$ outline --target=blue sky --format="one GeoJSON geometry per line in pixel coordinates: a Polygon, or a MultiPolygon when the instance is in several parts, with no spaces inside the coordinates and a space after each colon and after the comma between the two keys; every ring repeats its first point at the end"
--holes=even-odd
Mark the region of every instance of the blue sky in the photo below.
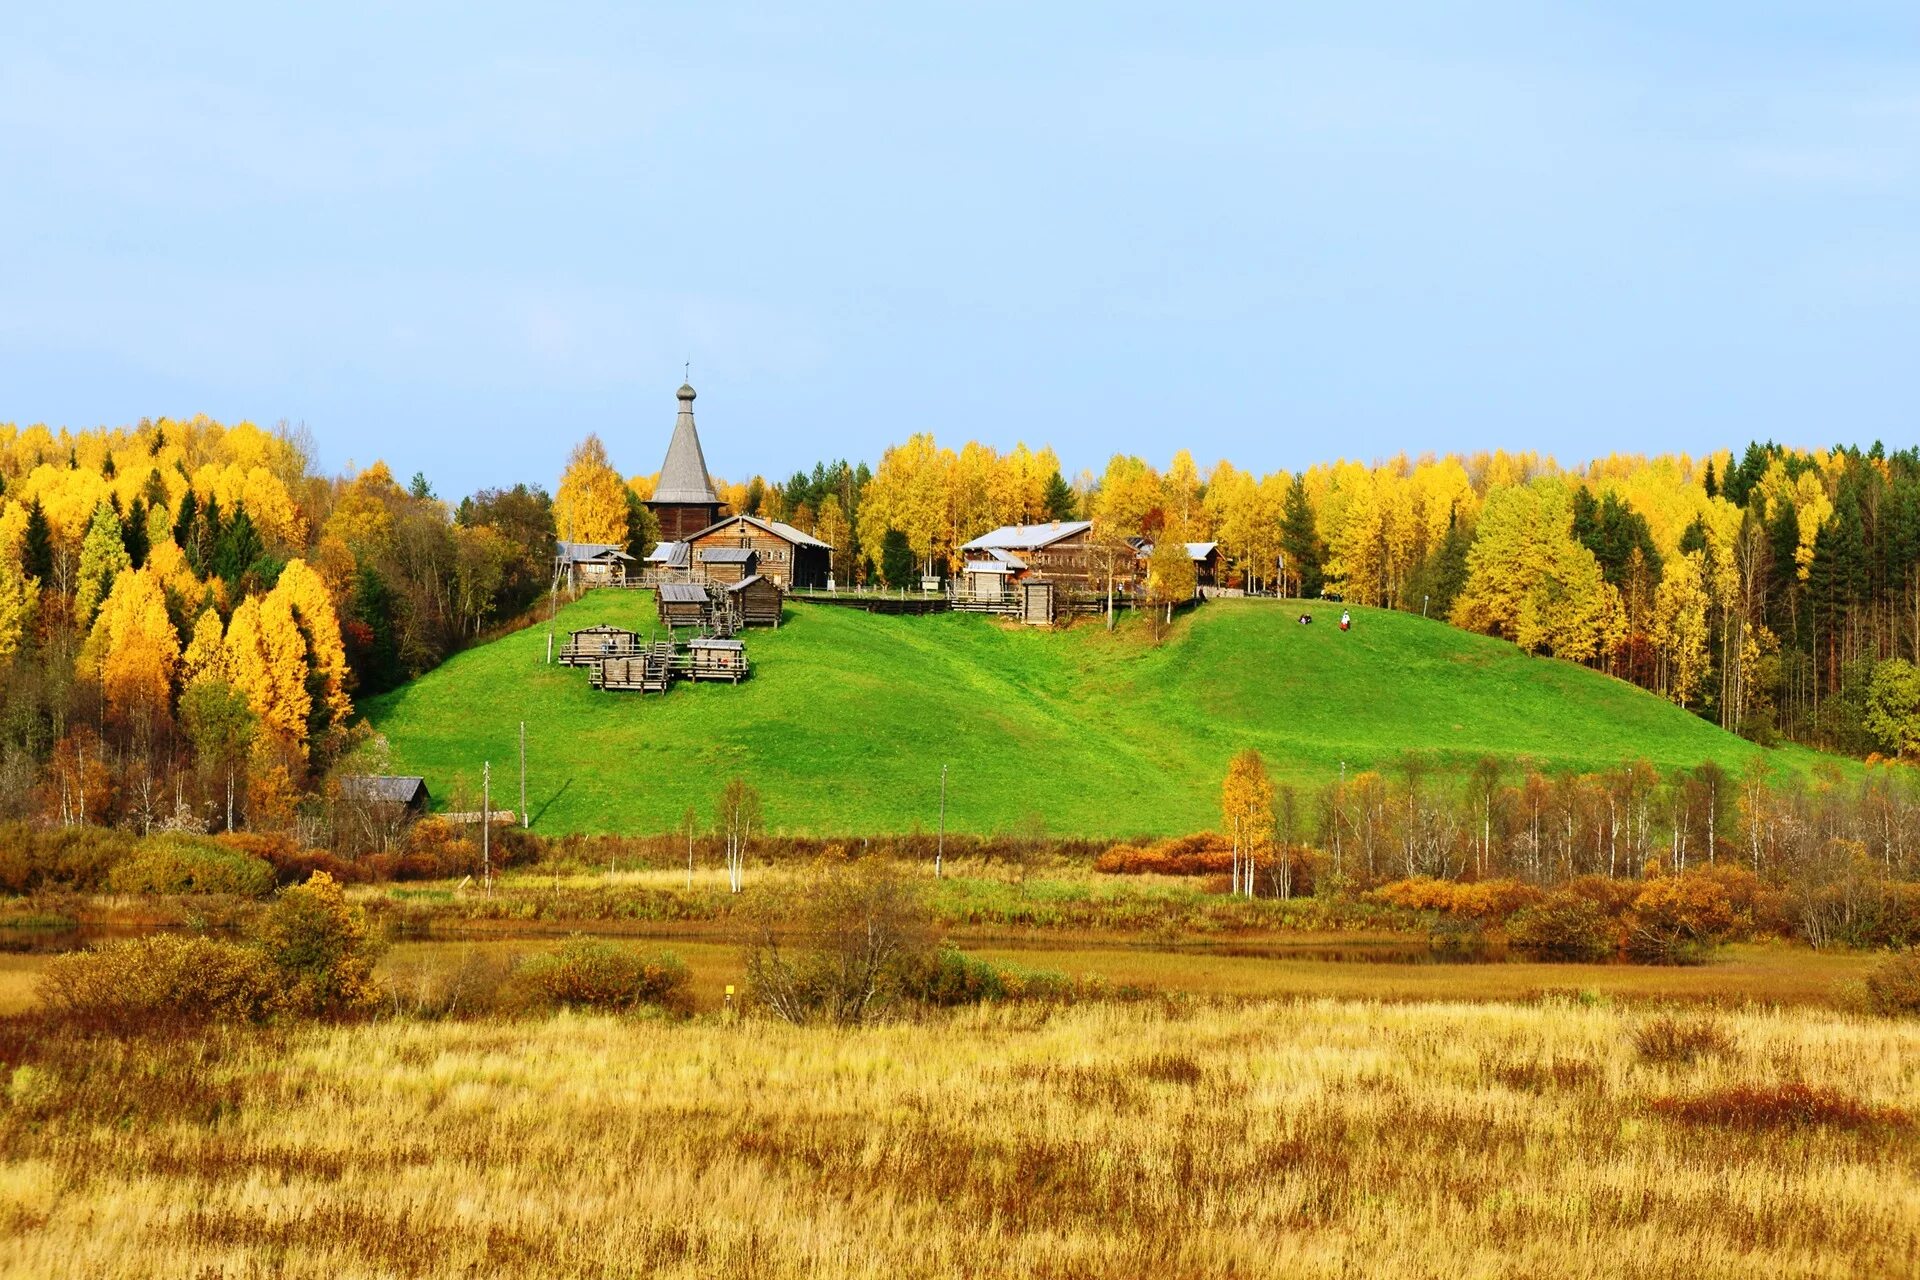
{"type": "Polygon", "coordinates": [[[1905,3],[1102,5],[45,5],[35,1],[0,14],[0,420],[88,426],[162,414],[305,422],[328,469],[384,457],[402,476],[423,468],[444,496],[523,478],[552,483],[571,441],[597,430],[625,471],[658,468],[684,360],[691,360],[709,463],[722,475],[783,475],[822,456],[870,457],[910,432],[1056,445],[1070,472],[1125,449],[1163,463],[1176,447],[1265,471],[1326,458],[1506,446],[1559,454],[1733,446],[1758,435],[1807,444],[1920,437],[1920,5],[1905,3]]]}

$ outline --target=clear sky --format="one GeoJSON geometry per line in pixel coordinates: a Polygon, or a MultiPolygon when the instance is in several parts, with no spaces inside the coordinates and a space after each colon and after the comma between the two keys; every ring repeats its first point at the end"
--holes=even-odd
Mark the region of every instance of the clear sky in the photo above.
{"type": "Polygon", "coordinates": [[[1709,3],[917,4],[89,4],[12,0],[0,15],[0,420],[87,426],[166,414],[306,423],[329,470],[383,456],[401,477],[423,468],[444,497],[521,478],[553,483],[570,441],[597,430],[624,471],[657,469],[689,360],[709,462],[720,475],[785,474],[822,456],[869,457],[910,432],[1056,445],[1070,473],[1124,449],[1163,463],[1176,447],[1263,471],[1326,459],[1509,446],[1577,459],[1612,450],[1708,449],[1762,436],[1808,444],[1920,437],[1920,3],[1709,3]]]}

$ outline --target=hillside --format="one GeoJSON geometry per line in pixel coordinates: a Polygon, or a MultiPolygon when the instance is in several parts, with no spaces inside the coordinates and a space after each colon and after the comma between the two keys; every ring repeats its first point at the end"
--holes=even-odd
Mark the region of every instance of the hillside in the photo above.
{"type": "MultiPolygon", "coordinates": [[[[1036,812],[1051,833],[1122,835],[1197,830],[1213,822],[1220,775],[1235,750],[1257,746],[1281,779],[1315,787],[1347,768],[1389,767],[1409,748],[1467,760],[1487,753],[1587,771],[1641,756],[1664,768],[1712,759],[1738,770],[1758,749],[1624,682],[1411,615],[1357,609],[1352,633],[1336,629],[1337,607],[1318,605],[1319,626],[1294,624],[1301,607],[1265,601],[1216,601],[1185,617],[1157,649],[1136,625],[1111,636],[1092,621],[1059,633],[1011,628],[970,614],[894,619],[816,605],[789,605],[787,626],[747,637],[755,675],[744,685],[679,685],[666,697],[592,692],[585,670],[545,666],[546,628],[533,628],[456,656],[429,675],[363,706],[371,723],[389,739],[395,771],[425,774],[438,802],[477,795],[482,759],[494,762],[495,805],[517,808],[517,725],[527,721],[529,809],[546,832],[666,830],[692,803],[709,822],[713,798],[728,776],[745,773],[760,787],[773,828],[827,834],[934,829],[942,764],[949,765],[948,829],[1006,831],[1036,812]]],[[[560,610],[559,631],[600,622],[654,629],[652,593],[598,591],[560,610]]],[[[1805,765],[1811,753],[1780,752],[1781,764],[1805,765]]]]}

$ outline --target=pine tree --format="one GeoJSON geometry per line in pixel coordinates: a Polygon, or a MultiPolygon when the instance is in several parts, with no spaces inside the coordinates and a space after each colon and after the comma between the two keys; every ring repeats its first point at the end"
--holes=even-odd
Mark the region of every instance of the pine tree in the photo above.
{"type": "Polygon", "coordinates": [[[1075,494],[1060,472],[1056,468],[1047,479],[1043,499],[1044,514],[1047,520],[1064,522],[1073,519],[1077,504],[1075,494]]]}
{"type": "Polygon", "coordinates": [[[1320,541],[1313,511],[1302,476],[1296,475],[1287,493],[1282,521],[1281,546],[1285,561],[1285,571],[1290,577],[1299,596],[1306,598],[1318,596],[1323,590],[1325,549],[1320,541]]]}
{"type": "Polygon", "coordinates": [[[881,573],[886,586],[904,589],[914,584],[918,576],[918,565],[913,549],[904,533],[899,530],[890,528],[885,531],[882,541],[881,573]]]}
{"type": "Polygon", "coordinates": [[[190,487],[184,493],[176,511],[172,530],[174,542],[185,554],[191,567],[198,573],[200,568],[200,548],[195,535],[199,514],[199,503],[194,493],[190,487]]]}
{"type": "Polygon", "coordinates": [[[40,500],[36,495],[28,509],[28,517],[22,549],[22,568],[25,575],[44,586],[52,580],[54,555],[51,529],[40,500]]]}
{"type": "Polygon", "coordinates": [[[148,510],[143,500],[136,498],[129,508],[122,527],[123,542],[132,568],[139,569],[144,566],[150,549],[150,540],[148,528],[148,510]]]}
{"type": "MultiPolygon", "coordinates": [[[[227,583],[230,589],[237,590],[243,577],[263,554],[265,549],[250,516],[241,506],[219,531],[208,558],[207,570],[227,583]]],[[[208,509],[210,527],[218,509],[210,501],[208,509]]]]}

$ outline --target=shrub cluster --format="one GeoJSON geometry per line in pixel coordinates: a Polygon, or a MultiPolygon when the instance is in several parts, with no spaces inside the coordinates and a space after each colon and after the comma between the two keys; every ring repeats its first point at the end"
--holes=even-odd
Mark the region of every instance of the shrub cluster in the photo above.
{"type": "Polygon", "coordinates": [[[1485,922],[1504,920],[1521,909],[1541,902],[1547,895],[1536,886],[1510,879],[1478,881],[1456,881],[1417,877],[1389,883],[1372,891],[1368,896],[1371,900],[1397,907],[1471,918],[1485,922]]]}
{"type": "Polygon", "coordinates": [[[1656,1065],[1687,1065],[1708,1057],[1731,1057],[1737,1050],[1737,1042],[1718,1023],[1706,1018],[1683,1019],[1670,1015],[1659,1015],[1642,1023],[1632,1034],[1636,1055],[1644,1062],[1656,1065]]]}
{"type": "Polygon", "coordinates": [[[108,873],[108,887],[115,893],[181,895],[213,893],[256,898],[272,890],[276,880],[274,867],[266,861],[230,844],[185,835],[169,834],[143,841],[108,873]]]}
{"type": "Polygon", "coordinates": [[[576,935],[554,950],[527,958],[513,973],[510,983],[528,1006],[619,1011],[645,1004],[684,1009],[689,975],[685,965],[672,953],[644,954],[605,940],[576,935]]]}
{"type": "Polygon", "coordinates": [[[1776,1084],[1736,1084],[1690,1096],[1657,1098],[1649,1104],[1655,1114],[1679,1122],[1716,1128],[1761,1131],[1777,1129],[1828,1128],[1857,1132],[1904,1128],[1909,1120],[1900,1109],[1865,1103],[1828,1088],[1791,1082],[1776,1084]]]}
{"type": "Polygon", "coordinates": [[[1869,1006],[1877,1012],[1891,1016],[1920,1015],[1920,947],[1914,947],[1881,960],[1869,971],[1864,981],[1869,1006]]]}
{"type": "Polygon", "coordinates": [[[37,992],[49,1014],[89,1027],[124,1029],[167,1023],[254,1022],[282,1012],[312,1016],[348,1015],[369,1010],[379,997],[371,975],[381,949],[360,909],[348,906],[338,883],[321,873],[304,885],[287,888],[260,917],[254,936],[243,942],[162,934],[112,943],[94,949],[55,957],[43,972],[37,992]]]}

